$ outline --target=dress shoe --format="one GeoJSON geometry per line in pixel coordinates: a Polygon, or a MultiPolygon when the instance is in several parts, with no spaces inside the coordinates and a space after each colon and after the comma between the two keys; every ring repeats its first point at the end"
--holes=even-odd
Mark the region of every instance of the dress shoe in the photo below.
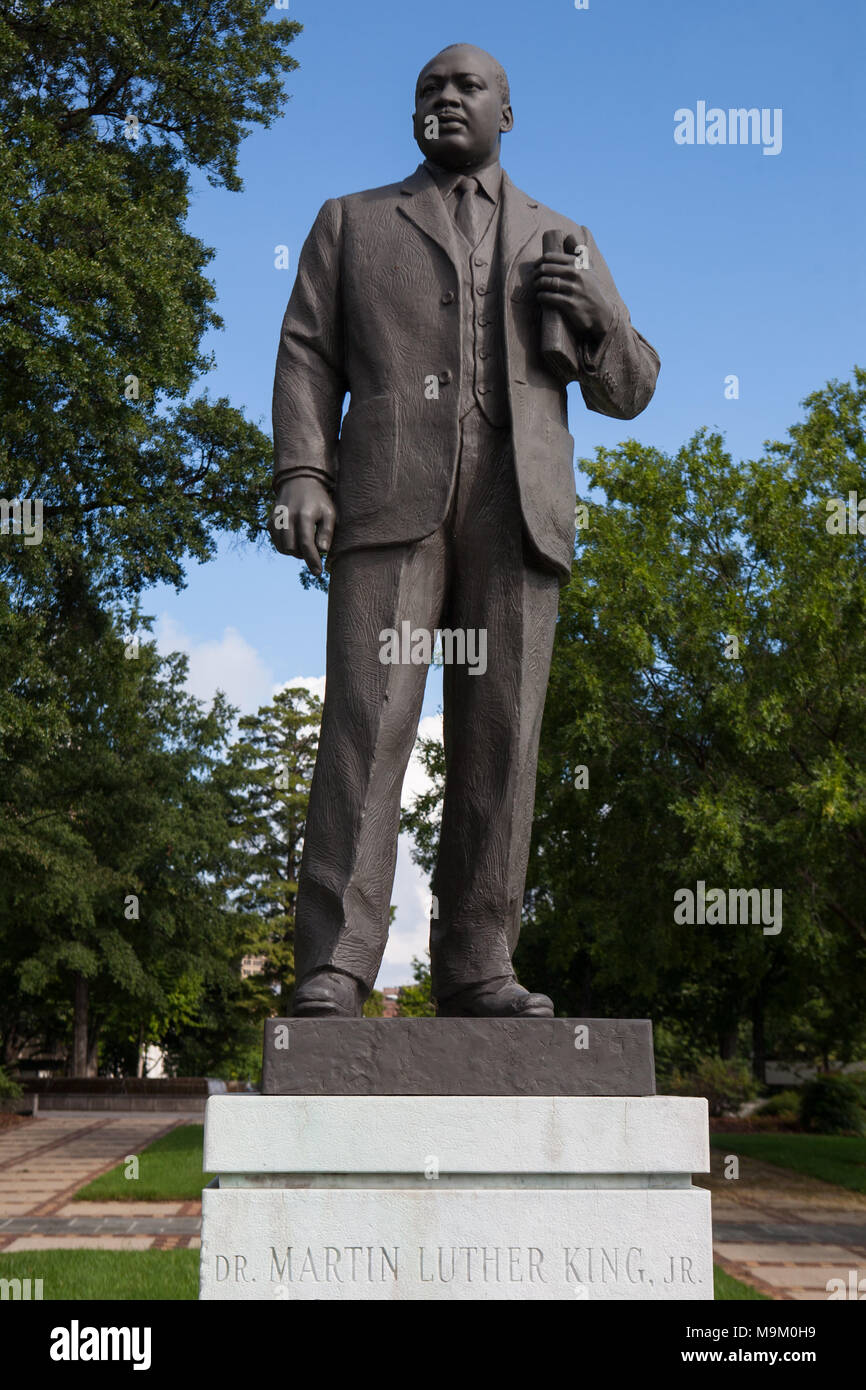
{"type": "Polygon", "coordinates": [[[292,1012],[294,1017],[337,1017],[358,1018],[362,1017],[362,1007],[367,991],[359,981],[347,974],[325,969],[306,978],[295,990],[292,1012]]]}
{"type": "Polygon", "coordinates": [[[554,1016],[554,1006],[551,998],[539,993],[529,993],[512,975],[472,985],[444,999],[437,1002],[437,1015],[445,1017],[502,1017],[507,1018],[526,1017],[545,1018],[554,1016]]]}

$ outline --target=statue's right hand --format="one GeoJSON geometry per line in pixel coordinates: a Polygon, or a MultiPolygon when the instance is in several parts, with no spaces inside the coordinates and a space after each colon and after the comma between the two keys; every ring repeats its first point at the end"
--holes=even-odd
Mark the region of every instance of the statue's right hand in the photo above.
{"type": "Polygon", "coordinates": [[[288,479],[282,484],[276,496],[268,524],[268,531],[277,550],[284,554],[304,559],[311,572],[318,577],[322,571],[320,552],[327,552],[332,542],[336,520],[336,510],[327,489],[314,478],[302,476],[288,479]]]}

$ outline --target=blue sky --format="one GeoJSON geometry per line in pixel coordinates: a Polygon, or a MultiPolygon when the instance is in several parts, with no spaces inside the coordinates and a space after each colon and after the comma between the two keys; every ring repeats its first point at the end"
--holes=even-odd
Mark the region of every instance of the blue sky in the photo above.
{"type": "MultiPolygon", "coordinates": [[[[734,454],[755,457],[799,417],[802,397],[864,359],[864,209],[862,87],[866,8],[860,0],[719,0],[591,0],[584,11],[571,1],[443,0],[431,7],[398,0],[291,0],[289,15],[305,26],[291,51],[302,66],[286,80],[291,99],[280,122],[249,137],[240,154],[244,191],[234,195],[197,180],[188,226],[217,253],[210,268],[225,329],[207,342],[218,364],[205,382],[212,394],[225,394],[268,430],[277,336],[304,238],[324,199],[400,179],[419,163],[410,125],[415,76],[426,60],[449,42],[471,42],[494,52],[510,75],[516,129],[503,140],[502,162],[517,186],[592,230],[637,326],[659,351],[662,367],[655,399],[640,419],[626,424],[587,412],[570,388],[570,421],[578,458],[630,436],[672,452],[702,425],[721,428],[734,454]],[[782,109],[782,151],[766,156],[758,145],[677,145],[674,112],[706,106],[782,109]],[[274,269],[275,246],[289,246],[289,271],[274,269]],[[739,399],[725,399],[725,377],[739,377],[739,399]]],[[[243,546],[225,545],[215,563],[191,568],[183,593],[160,589],[145,595],[145,610],[158,616],[161,645],[191,653],[191,688],[206,698],[219,685],[246,711],[269,699],[275,688],[296,677],[321,678],[325,669],[325,599],[298,583],[299,562],[243,546]]],[[[397,924],[382,983],[408,980],[408,960],[421,944],[420,888],[402,847],[396,886],[397,924]]],[[[442,688],[432,672],[424,711],[432,728],[442,688]]]]}

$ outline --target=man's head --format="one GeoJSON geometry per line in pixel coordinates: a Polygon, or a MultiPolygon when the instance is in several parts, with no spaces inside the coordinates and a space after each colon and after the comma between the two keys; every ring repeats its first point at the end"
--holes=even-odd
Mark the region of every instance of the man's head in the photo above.
{"type": "Polygon", "coordinates": [[[444,49],[425,65],[418,77],[413,125],[416,142],[425,157],[448,169],[469,169],[482,166],[497,157],[501,134],[510,131],[513,126],[508,79],[502,66],[488,52],[467,44],[456,44],[444,49]]]}

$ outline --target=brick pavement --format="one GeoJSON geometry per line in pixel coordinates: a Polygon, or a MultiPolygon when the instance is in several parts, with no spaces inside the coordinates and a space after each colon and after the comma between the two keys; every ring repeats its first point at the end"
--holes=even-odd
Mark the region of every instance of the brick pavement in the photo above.
{"type": "Polygon", "coordinates": [[[198,1246],[200,1202],[149,1203],[139,1202],[71,1202],[72,1195],[85,1184],[180,1125],[201,1119],[194,1114],[149,1112],[46,1112],[41,1117],[0,1128],[0,1252],[60,1248],[142,1249],[198,1246]]]}
{"type": "MultiPolygon", "coordinates": [[[[198,1247],[201,1202],[71,1202],[74,1191],[178,1125],[197,1120],[197,1115],[112,1113],[95,1118],[93,1112],[54,1112],[0,1131],[0,1251],[64,1248],[134,1249],[198,1247]]],[[[696,1183],[711,1190],[713,1198],[714,1258],[723,1269],[778,1301],[826,1300],[828,1279],[842,1279],[847,1290],[853,1270],[857,1280],[866,1278],[866,1197],[741,1155],[738,1180],[724,1178],[724,1152],[712,1150],[712,1175],[697,1177],[696,1183]]]]}
{"type": "MultiPolygon", "coordinates": [[[[730,1274],[775,1299],[783,1301],[827,1301],[829,1279],[842,1279],[847,1290],[852,1270],[858,1279],[866,1279],[866,1196],[741,1155],[737,1180],[724,1178],[725,1152],[713,1149],[711,1175],[698,1177],[696,1183],[712,1192],[715,1261],[730,1274]]],[[[737,1152],[732,1138],[730,1152],[737,1152]]]]}

